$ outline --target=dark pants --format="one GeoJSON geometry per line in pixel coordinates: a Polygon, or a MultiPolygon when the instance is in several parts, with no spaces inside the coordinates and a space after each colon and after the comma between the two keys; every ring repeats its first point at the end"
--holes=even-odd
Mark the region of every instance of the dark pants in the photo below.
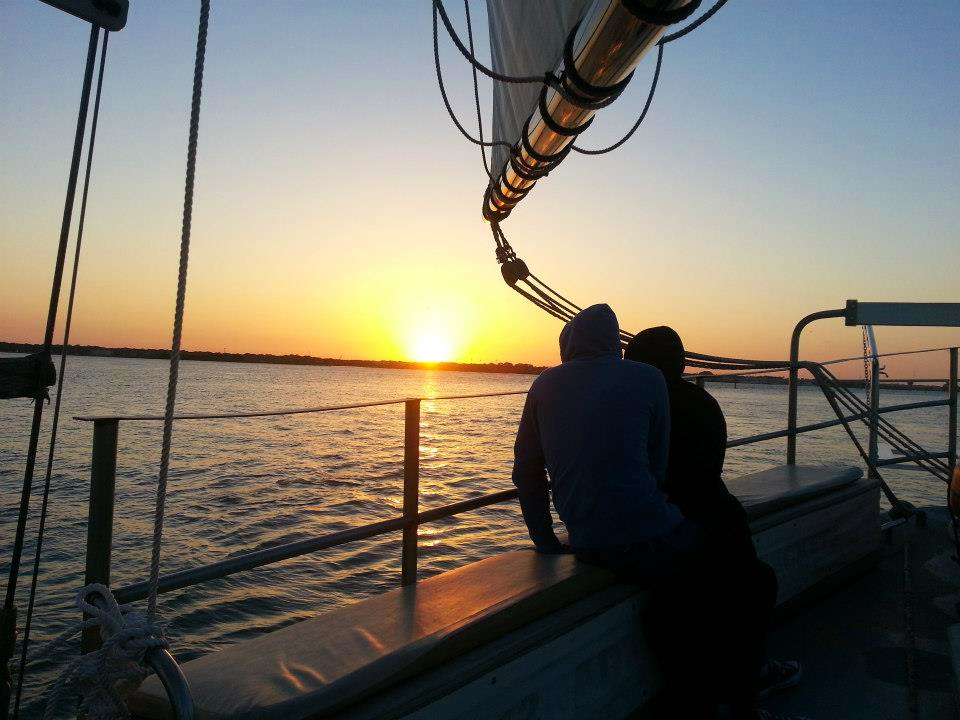
{"type": "Polygon", "coordinates": [[[646,542],[630,546],[578,552],[577,557],[584,562],[607,567],[632,582],[636,582],[652,594],[646,618],[647,636],[664,674],[664,690],[657,703],[663,717],[712,718],[719,704],[729,704],[734,717],[751,715],[756,705],[756,686],[764,656],[765,636],[778,591],[775,571],[739,544],[736,551],[726,542],[688,520],[669,533],[646,542]]]}

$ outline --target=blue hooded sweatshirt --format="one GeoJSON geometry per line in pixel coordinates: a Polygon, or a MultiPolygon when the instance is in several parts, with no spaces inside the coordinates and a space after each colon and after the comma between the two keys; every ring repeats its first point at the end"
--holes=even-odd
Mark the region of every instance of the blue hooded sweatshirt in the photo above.
{"type": "Polygon", "coordinates": [[[554,504],[567,529],[571,546],[577,551],[607,548],[642,542],[675,528],[683,519],[678,509],[669,503],[663,490],[668,456],[670,427],[668,393],[662,373],[650,365],[621,359],[618,320],[609,306],[600,303],[583,310],[564,327],[560,337],[561,365],[547,369],[532,384],[525,403],[516,440],[513,480],[518,489],[522,512],[531,537],[539,551],[557,551],[561,546],[553,531],[547,475],[551,478],[554,504]]]}

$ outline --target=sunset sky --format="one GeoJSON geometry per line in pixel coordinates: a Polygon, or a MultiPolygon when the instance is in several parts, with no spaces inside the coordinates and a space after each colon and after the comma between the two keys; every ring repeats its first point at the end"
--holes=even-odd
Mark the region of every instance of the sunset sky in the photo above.
{"type": "MultiPolygon", "coordinates": [[[[682,334],[689,350],[763,358],[784,358],[792,324],[809,312],[860,300],[958,301],[960,294],[960,4],[956,0],[813,2],[733,0],[700,30],[666,48],[658,93],[644,126],[622,150],[600,158],[571,157],[521,204],[503,227],[515,248],[539,276],[582,304],[609,302],[627,329],[670,323],[682,334]]],[[[213,0],[204,88],[184,348],[220,351],[310,354],[345,358],[406,359],[436,355],[462,361],[556,362],[559,324],[508,290],[500,278],[488,227],[479,216],[485,180],[476,148],[457,135],[441,104],[433,68],[430,2],[264,2],[213,0]]],[[[197,2],[132,0],[128,28],[111,36],[72,341],[81,344],[167,347],[174,299],[197,2]]],[[[87,25],[35,0],[2,0],[0,9],[0,340],[39,341],[42,336],[88,36],[87,25]]],[[[630,89],[579,140],[586,147],[604,146],[632,124],[646,97],[654,55],[645,58],[630,89]]],[[[803,354],[818,359],[859,353],[860,333],[835,320],[809,331],[803,354]]],[[[455,49],[443,39],[446,81],[461,119],[474,128],[471,74],[455,49]]],[[[959,344],[960,330],[880,328],[881,350],[959,344]]],[[[944,355],[888,363],[899,374],[944,373],[944,355]]],[[[479,54],[488,58],[485,3],[472,0],[479,54]]],[[[464,28],[462,5],[450,1],[450,15],[464,28]]],[[[482,85],[482,97],[489,121],[490,85],[482,85]]]]}

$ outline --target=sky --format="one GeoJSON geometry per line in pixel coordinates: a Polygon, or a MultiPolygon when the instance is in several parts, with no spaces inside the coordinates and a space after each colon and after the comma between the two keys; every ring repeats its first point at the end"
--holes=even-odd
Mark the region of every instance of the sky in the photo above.
{"type": "MultiPolygon", "coordinates": [[[[658,92],[644,126],[620,151],[597,158],[571,156],[532,192],[502,226],[514,247],[536,274],[582,305],[608,301],[627,330],[668,323],[681,333],[689,350],[742,357],[784,358],[794,322],[812,311],[840,307],[847,301],[959,301],[960,293],[960,4],[956,0],[805,2],[732,0],[698,31],[666,47],[658,92]]],[[[184,348],[200,350],[309,354],[329,357],[556,363],[559,325],[503,285],[480,209],[485,180],[477,149],[460,137],[442,108],[433,67],[430,2],[263,2],[213,0],[204,80],[184,348]]],[[[168,347],[175,294],[197,2],[132,0],[127,28],[110,38],[72,338],[76,344],[168,347]]],[[[43,335],[89,26],[36,0],[0,1],[0,340],[38,342],[43,335]]],[[[630,87],[579,140],[584,147],[602,147],[630,126],[644,103],[655,57],[643,60],[630,87]]],[[[860,354],[860,332],[825,320],[804,334],[803,356],[814,359],[860,354]]],[[[441,39],[445,78],[457,113],[473,128],[471,73],[449,41],[441,39]]],[[[960,344],[958,329],[877,329],[881,351],[960,344]]],[[[945,352],[890,360],[888,370],[906,377],[945,373],[945,352]]],[[[471,0],[479,55],[488,59],[485,3],[471,0]]],[[[448,1],[449,12],[464,34],[463,6],[448,1]]],[[[491,91],[486,81],[480,88],[488,123],[491,91]]]]}

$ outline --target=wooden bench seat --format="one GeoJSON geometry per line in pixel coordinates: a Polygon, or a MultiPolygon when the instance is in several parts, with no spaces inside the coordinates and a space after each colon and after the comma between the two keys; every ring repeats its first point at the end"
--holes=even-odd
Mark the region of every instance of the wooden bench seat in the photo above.
{"type": "MultiPolygon", "coordinates": [[[[417,717],[510,717],[517,703],[545,703],[530,717],[576,717],[586,697],[593,709],[617,714],[617,708],[641,701],[656,689],[656,674],[645,651],[637,612],[645,600],[637,589],[617,584],[608,572],[577,563],[572,556],[545,556],[523,551],[497,555],[223,649],[183,664],[200,719],[228,718],[417,717]],[[566,684],[557,673],[570,675],[566,684]]],[[[783,602],[871,552],[879,543],[879,492],[875,481],[861,479],[857,468],[776,468],[729,482],[731,491],[741,494],[750,514],[757,552],[777,569],[783,602]]],[[[150,677],[133,699],[131,709],[136,717],[159,718],[166,712],[165,694],[156,678],[150,677]]]]}
{"type": "Polygon", "coordinates": [[[772,514],[777,510],[799,505],[804,502],[835,491],[854,483],[862,477],[861,468],[845,466],[831,467],[827,466],[785,465],[753,473],[727,481],[728,489],[739,498],[752,521],[772,514]]]}

